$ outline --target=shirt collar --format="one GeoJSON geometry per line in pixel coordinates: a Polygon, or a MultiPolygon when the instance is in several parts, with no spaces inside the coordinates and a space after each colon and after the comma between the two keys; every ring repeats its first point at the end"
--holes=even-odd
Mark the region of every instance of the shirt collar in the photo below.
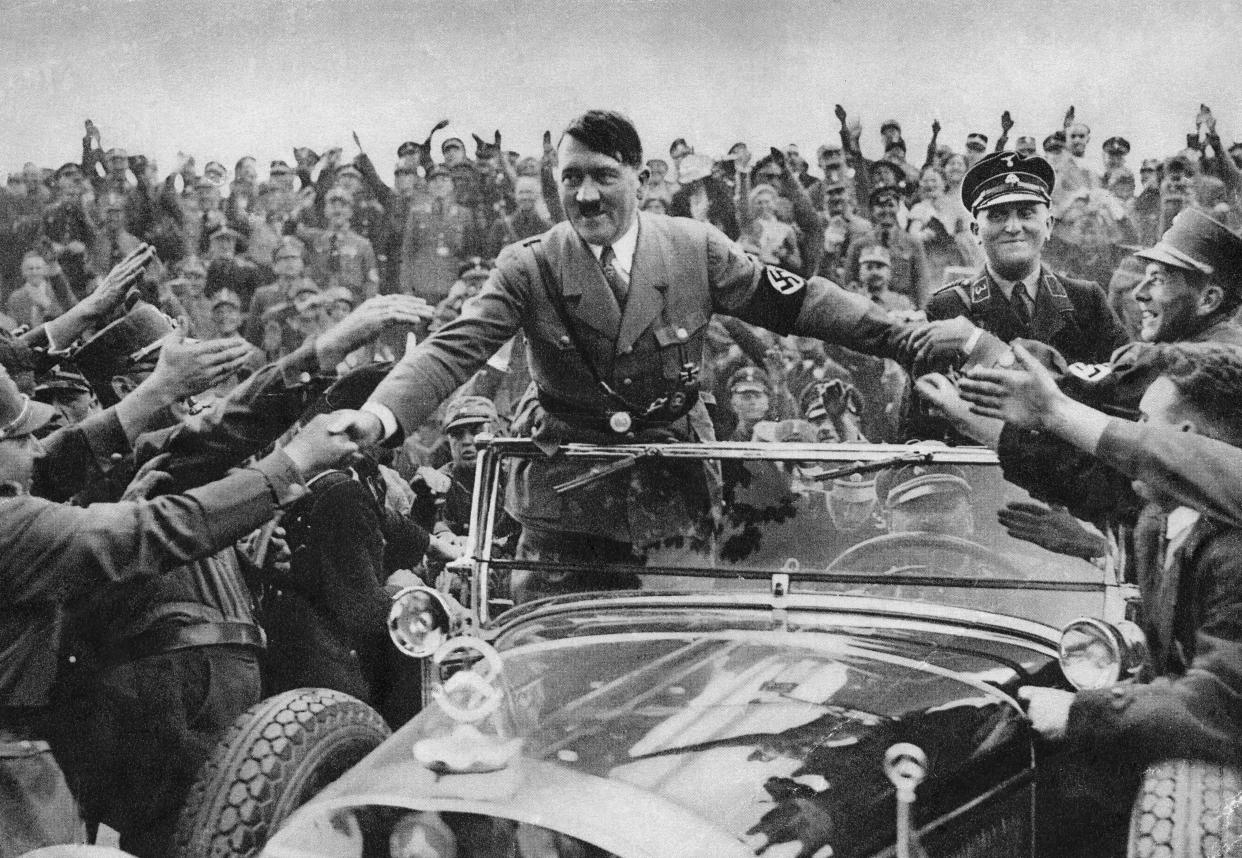
{"type": "MultiPolygon", "coordinates": [[[[639,217],[636,212],[632,226],[611,245],[616,259],[615,263],[622,272],[628,275],[633,267],[633,262],[636,251],[639,228],[639,217]]],[[[587,244],[597,261],[601,257],[604,245],[587,244]]]]}
{"type": "Polygon", "coordinates": [[[1166,524],[1166,537],[1170,543],[1178,542],[1184,538],[1187,532],[1201,517],[1201,512],[1185,506],[1179,506],[1167,515],[1166,524]]]}
{"type": "Polygon", "coordinates": [[[1016,282],[1021,282],[1032,304],[1035,302],[1042,271],[1039,267],[1038,269],[1022,281],[1012,281],[1006,280],[997,275],[989,264],[988,269],[989,276],[1000,288],[1007,299],[1011,299],[1016,282]]]}

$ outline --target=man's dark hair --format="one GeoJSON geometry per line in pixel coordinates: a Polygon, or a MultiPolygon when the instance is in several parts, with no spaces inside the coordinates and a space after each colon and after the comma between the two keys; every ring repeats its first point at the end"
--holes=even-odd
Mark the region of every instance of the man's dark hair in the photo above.
{"type": "Polygon", "coordinates": [[[592,110],[577,117],[569,123],[562,135],[569,135],[592,151],[614,158],[624,164],[640,171],[644,167],[641,141],[634,125],[625,115],[614,111],[592,110]]]}
{"type": "Polygon", "coordinates": [[[1239,272],[1221,269],[1209,274],[1187,269],[1180,269],[1188,286],[1198,294],[1210,286],[1215,286],[1221,290],[1221,304],[1206,322],[1211,323],[1231,318],[1242,304],[1242,285],[1239,281],[1239,272]]]}
{"type": "Polygon", "coordinates": [[[1175,386],[1186,405],[1210,424],[1210,431],[1203,433],[1236,446],[1242,446],[1242,411],[1238,405],[1242,400],[1242,347],[1216,342],[1166,344],[1153,347],[1149,365],[1155,373],[1168,379],[1175,386]]]}

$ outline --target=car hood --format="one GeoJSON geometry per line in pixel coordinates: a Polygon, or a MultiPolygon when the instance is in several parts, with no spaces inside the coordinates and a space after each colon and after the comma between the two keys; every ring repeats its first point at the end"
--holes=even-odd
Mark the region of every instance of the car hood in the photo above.
{"type": "Polygon", "coordinates": [[[376,802],[421,809],[465,810],[532,822],[582,838],[621,855],[668,854],[669,837],[678,837],[678,854],[731,854],[750,854],[772,844],[798,842],[807,856],[831,844],[834,856],[866,855],[893,842],[894,791],[883,771],[884,754],[895,742],[915,743],[928,757],[928,780],[921,786],[916,817],[921,824],[1031,770],[1031,750],[1023,714],[998,685],[1008,685],[1014,670],[1004,662],[959,647],[947,668],[930,651],[952,651],[942,640],[922,647],[855,634],[747,630],[705,632],[663,631],[604,634],[528,644],[503,652],[505,704],[492,727],[522,739],[521,756],[504,773],[436,776],[416,762],[411,748],[422,737],[444,735],[455,726],[435,703],[312,803],[337,808],[376,802]],[[610,822],[611,808],[619,802],[627,822],[610,822]],[[656,838],[650,851],[633,840],[656,838]]]}

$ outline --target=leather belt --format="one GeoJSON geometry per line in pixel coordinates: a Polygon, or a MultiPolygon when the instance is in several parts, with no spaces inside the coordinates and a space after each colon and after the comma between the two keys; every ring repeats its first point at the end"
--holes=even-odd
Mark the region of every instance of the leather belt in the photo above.
{"type": "Polygon", "coordinates": [[[134,661],[151,656],[200,647],[233,645],[262,650],[266,645],[265,636],[261,628],[250,623],[220,622],[186,625],[169,625],[153,629],[107,648],[99,655],[102,662],[113,665],[134,661]]]}

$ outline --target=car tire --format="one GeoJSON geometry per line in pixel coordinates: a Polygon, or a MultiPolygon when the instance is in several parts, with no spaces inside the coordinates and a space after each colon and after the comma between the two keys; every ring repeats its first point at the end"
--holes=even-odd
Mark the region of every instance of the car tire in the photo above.
{"type": "Polygon", "coordinates": [[[1242,858],[1242,772],[1230,766],[1192,760],[1169,760],[1148,767],[1132,809],[1127,858],[1242,858]]]}
{"type": "Polygon", "coordinates": [[[301,688],[281,693],[258,703],[236,719],[201,770],[180,815],[174,841],[176,858],[204,858],[211,856],[247,858],[258,853],[278,826],[299,807],[382,743],[391,732],[381,717],[370,707],[345,693],[319,688],[301,688]]]}

